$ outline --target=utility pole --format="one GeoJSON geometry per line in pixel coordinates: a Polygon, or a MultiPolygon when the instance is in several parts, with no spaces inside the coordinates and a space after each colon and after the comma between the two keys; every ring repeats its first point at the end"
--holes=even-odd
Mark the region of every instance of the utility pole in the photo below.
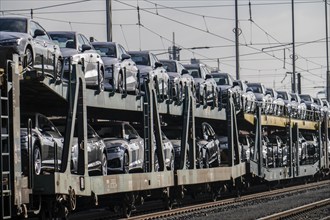
{"type": "Polygon", "coordinates": [[[176,52],[178,51],[176,51],[175,40],[175,34],[173,31],[173,41],[172,52],[173,60],[177,60],[176,52]]]}
{"type": "Polygon", "coordinates": [[[295,93],[296,91],[296,83],[295,66],[295,62],[296,58],[295,51],[295,35],[294,18],[294,0],[292,0],[291,5],[292,3],[292,48],[293,52],[292,57],[292,69],[293,67],[292,74],[293,81],[292,86],[292,92],[295,93]]]}
{"type": "Polygon", "coordinates": [[[236,80],[238,80],[240,79],[240,75],[239,70],[240,69],[239,62],[239,36],[238,19],[238,0],[235,0],[235,32],[234,30],[235,34],[235,39],[236,55],[236,80]]]}
{"type": "Polygon", "coordinates": [[[107,34],[107,41],[110,42],[112,41],[112,5],[111,0],[106,0],[106,18],[107,34]]]}
{"type": "Polygon", "coordinates": [[[328,6],[327,4],[327,0],[325,0],[325,16],[326,32],[326,60],[327,68],[326,75],[327,79],[326,84],[326,97],[327,101],[330,101],[330,79],[329,62],[329,53],[328,36],[328,15],[327,10],[328,6]]]}

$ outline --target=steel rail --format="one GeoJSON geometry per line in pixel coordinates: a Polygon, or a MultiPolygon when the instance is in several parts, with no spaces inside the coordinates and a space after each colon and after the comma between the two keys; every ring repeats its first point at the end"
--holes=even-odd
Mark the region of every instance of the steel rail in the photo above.
{"type": "Polygon", "coordinates": [[[257,219],[260,220],[270,220],[281,219],[287,217],[298,215],[302,213],[305,213],[309,211],[314,210],[321,207],[325,206],[330,205],[330,199],[325,199],[323,200],[308,204],[298,207],[292,209],[277,213],[267,216],[257,219]]]}
{"type": "Polygon", "coordinates": [[[163,211],[134,216],[130,217],[130,220],[137,219],[141,220],[146,219],[144,220],[151,219],[163,218],[189,213],[196,212],[196,211],[219,207],[232,204],[261,199],[263,199],[274,196],[278,196],[289,193],[297,192],[301,192],[310,189],[316,188],[330,184],[330,180],[326,180],[321,182],[313,183],[302,186],[300,185],[287,188],[283,189],[279,189],[271,191],[263,192],[250,195],[242,196],[237,198],[233,198],[212,202],[195,205],[163,211]]]}

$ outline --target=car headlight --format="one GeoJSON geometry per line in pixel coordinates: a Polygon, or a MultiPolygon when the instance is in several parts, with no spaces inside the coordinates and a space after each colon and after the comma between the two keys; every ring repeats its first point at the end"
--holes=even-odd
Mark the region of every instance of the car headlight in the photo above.
{"type": "Polygon", "coordinates": [[[20,44],[22,40],[21,38],[11,38],[13,39],[8,39],[2,40],[0,41],[0,45],[5,46],[11,46],[15,45],[16,46],[20,45],[20,44]]]}

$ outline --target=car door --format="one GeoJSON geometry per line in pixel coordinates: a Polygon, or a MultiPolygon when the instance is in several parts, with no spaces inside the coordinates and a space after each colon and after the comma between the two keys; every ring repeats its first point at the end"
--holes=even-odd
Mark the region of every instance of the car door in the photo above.
{"type": "Polygon", "coordinates": [[[35,32],[38,28],[39,30],[39,25],[35,22],[31,20],[30,19],[29,28],[29,33],[32,37],[32,44],[35,56],[34,63],[34,68],[39,71],[42,70],[42,63],[43,61],[45,66],[46,64],[47,50],[47,46],[45,43],[44,39],[40,36],[35,36],[35,32]]]}
{"type": "Polygon", "coordinates": [[[86,45],[91,47],[92,49],[90,50],[86,50],[83,52],[85,60],[85,77],[90,79],[91,82],[92,80],[92,84],[96,85],[98,81],[98,62],[102,62],[100,57],[98,53],[94,50],[93,47],[85,36],[81,34],[78,34],[78,42],[81,41],[82,43],[82,45],[86,45]]]}
{"type": "Polygon", "coordinates": [[[121,68],[126,68],[126,79],[127,89],[131,91],[137,88],[137,74],[138,70],[134,61],[131,60],[133,59],[122,59],[123,55],[128,55],[128,52],[124,49],[122,45],[118,44],[117,45],[117,56],[118,60],[121,64],[121,68]]]}
{"type": "Polygon", "coordinates": [[[45,70],[49,72],[51,74],[54,69],[54,63],[53,65],[54,60],[53,56],[55,53],[55,48],[57,48],[49,36],[44,28],[36,22],[34,22],[37,28],[43,31],[44,31],[45,35],[40,36],[36,37],[43,41],[44,53],[44,60],[45,70]]]}
{"type": "Polygon", "coordinates": [[[89,125],[87,125],[87,133],[88,137],[87,142],[88,160],[88,163],[89,165],[97,161],[97,155],[99,142],[98,144],[98,136],[91,126],[89,125]]]}

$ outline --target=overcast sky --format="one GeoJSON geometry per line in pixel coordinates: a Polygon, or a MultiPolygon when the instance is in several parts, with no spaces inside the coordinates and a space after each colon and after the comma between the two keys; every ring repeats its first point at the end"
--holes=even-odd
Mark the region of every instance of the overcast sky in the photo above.
{"type": "MultiPolygon", "coordinates": [[[[175,43],[181,48],[180,57],[183,63],[188,63],[191,58],[195,58],[211,67],[217,67],[217,59],[219,59],[221,71],[231,73],[235,78],[235,38],[233,30],[235,26],[235,15],[234,0],[112,0],[113,40],[120,43],[128,50],[152,50],[160,58],[168,58],[167,49],[172,45],[173,33],[175,33],[175,43]],[[137,5],[140,9],[140,27],[138,23],[138,18],[137,5]],[[207,49],[189,49],[195,47],[207,47],[207,49]]],[[[239,22],[241,30],[240,41],[240,69],[241,79],[252,82],[262,82],[268,87],[273,87],[279,90],[290,89],[290,75],[285,76],[287,72],[292,72],[291,45],[269,48],[283,44],[292,43],[291,0],[251,0],[251,14],[249,12],[249,0],[239,0],[239,22]]],[[[15,14],[25,16],[30,16],[30,9],[34,9],[33,16],[46,30],[73,30],[81,32],[88,37],[92,36],[99,41],[106,41],[106,21],[105,0],[80,1],[76,0],[60,0],[56,1],[48,0],[0,0],[0,9],[3,15],[15,14]]],[[[325,10],[325,4],[323,0],[295,0],[295,25],[296,53],[298,57],[296,61],[296,71],[302,73],[302,81],[303,93],[309,93],[315,95],[326,82],[325,10]]]]}

